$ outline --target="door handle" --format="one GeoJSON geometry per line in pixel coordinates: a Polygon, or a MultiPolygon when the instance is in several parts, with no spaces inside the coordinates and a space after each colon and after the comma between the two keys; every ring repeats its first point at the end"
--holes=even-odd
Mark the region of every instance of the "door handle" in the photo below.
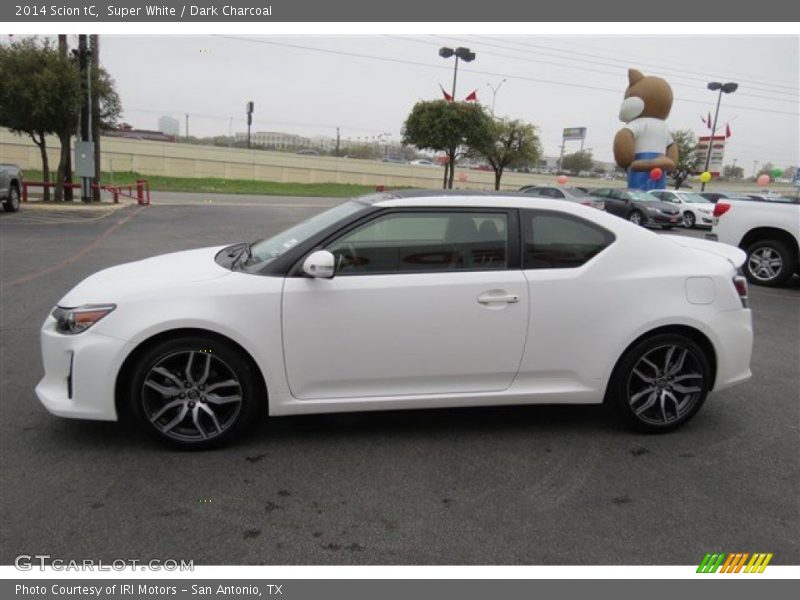
{"type": "Polygon", "coordinates": [[[496,294],[486,293],[479,296],[477,300],[480,304],[503,303],[515,303],[519,302],[519,296],[516,294],[496,294]]]}

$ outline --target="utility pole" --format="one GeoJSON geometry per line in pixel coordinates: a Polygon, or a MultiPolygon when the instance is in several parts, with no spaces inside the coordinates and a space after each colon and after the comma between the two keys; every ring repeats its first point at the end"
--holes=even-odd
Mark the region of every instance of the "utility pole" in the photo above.
{"type": "Polygon", "coordinates": [[[494,86],[489,83],[485,84],[492,90],[492,98],[491,113],[493,117],[495,114],[495,106],[496,96],[501,86],[508,80],[504,78],[497,86],[494,86]]]}
{"type": "Polygon", "coordinates": [[[757,164],[758,166],[758,162],[759,161],[755,160],[753,162],[753,171],[752,175],[754,179],[756,175],[757,164]]]}
{"type": "MultiPolygon", "coordinates": [[[[94,185],[92,189],[92,200],[95,202],[101,202],[101,192],[100,188],[101,180],[101,160],[100,137],[100,123],[98,118],[92,118],[91,123],[91,137],[94,142],[94,170],[95,174],[93,180],[94,185]]],[[[90,37],[91,65],[91,70],[90,75],[98,76],[99,72],[99,36],[93,33],[90,37]]],[[[96,90],[91,96],[91,113],[92,117],[99,115],[99,94],[96,90]]]]}
{"type": "Polygon", "coordinates": [[[251,135],[252,115],[254,111],[254,101],[249,101],[246,106],[247,120],[247,148],[250,149],[251,145],[251,135]]]}
{"type": "Polygon", "coordinates": [[[185,113],[185,138],[188,143],[189,137],[189,116],[191,116],[187,113],[185,113]]]}
{"type": "Polygon", "coordinates": [[[336,149],[335,153],[337,157],[340,156],[340,129],[338,126],[336,129],[336,149]]]}

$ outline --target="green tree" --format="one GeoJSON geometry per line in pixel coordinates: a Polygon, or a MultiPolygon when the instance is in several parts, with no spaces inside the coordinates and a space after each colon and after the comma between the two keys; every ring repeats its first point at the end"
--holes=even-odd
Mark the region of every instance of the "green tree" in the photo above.
{"type": "Polygon", "coordinates": [[[678,151],[678,162],[675,169],[672,172],[673,184],[675,189],[679,189],[688,177],[702,166],[702,157],[698,155],[697,140],[695,135],[692,131],[688,130],[676,130],[671,132],[673,139],[678,151]]]}
{"type": "Polygon", "coordinates": [[[561,163],[561,169],[571,172],[573,174],[577,174],[583,171],[590,171],[594,164],[593,157],[591,151],[587,149],[588,150],[583,150],[563,156],[561,163]]]}
{"type": "Polygon", "coordinates": [[[722,174],[724,179],[731,180],[738,180],[743,179],[744,175],[744,169],[741,167],[733,165],[725,165],[722,174]]]}
{"type": "Polygon", "coordinates": [[[472,148],[476,147],[491,137],[492,119],[478,103],[450,102],[443,100],[419,101],[413,108],[403,125],[402,138],[403,143],[413,145],[420,149],[427,149],[444,152],[448,158],[443,178],[443,188],[452,188],[454,179],[456,160],[472,148]]]}
{"type": "Polygon", "coordinates": [[[512,166],[526,166],[537,161],[542,153],[541,143],[536,133],[536,129],[533,125],[517,120],[495,119],[487,131],[488,135],[476,141],[470,151],[470,155],[482,158],[491,166],[495,174],[495,190],[499,190],[502,176],[505,169],[512,166]]]}
{"type": "MultiPolygon", "coordinates": [[[[77,109],[79,84],[76,78],[72,77],[72,64],[62,56],[49,40],[40,41],[36,38],[25,38],[6,45],[0,45],[0,107],[0,124],[19,134],[27,134],[40,150],[44,182],[49,182],[49,162],[45,136],[58,133],[68,115],[77,109]]],[[[49,189],[45,186],[44,199],[49,200],[49,189]]]]}

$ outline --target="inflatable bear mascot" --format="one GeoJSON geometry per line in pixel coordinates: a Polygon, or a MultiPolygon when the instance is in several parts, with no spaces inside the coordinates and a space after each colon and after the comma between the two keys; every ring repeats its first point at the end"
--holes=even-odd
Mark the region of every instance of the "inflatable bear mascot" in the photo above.
{"type": "Polygon", "coordinates": [[[616,163],[628,172],[628,188],[644,190],[665,188],[667,172],[674,170],[678,160],[678,150],[667,127],[666,120],[670,113],[673,101],[672,89],[665,80],[657,77],[646,76],[637,70],[631,68],[628,72],[629,85],[620,108],[619,117],[626,125],[615,136],[613,148],[616,163]]]}

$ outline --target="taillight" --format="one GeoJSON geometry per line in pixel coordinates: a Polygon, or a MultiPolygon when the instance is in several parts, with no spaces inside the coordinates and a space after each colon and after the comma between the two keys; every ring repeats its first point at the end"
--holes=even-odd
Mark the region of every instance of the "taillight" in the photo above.
{"type": "Polygon", "coordinates": [[[733,284],[740,298],[743,308],[748,308],[749,304],[748,297],[748,293],[747,280],[742,275],[738,275],[733,278],[733,284]]]}
{"type": "Polygon", "coordinates": [[[713,214],[715,217],[719,217],[723,215],[728,212],[731,208],[731,204],[719,201],[714,206],[713,214]]]}

